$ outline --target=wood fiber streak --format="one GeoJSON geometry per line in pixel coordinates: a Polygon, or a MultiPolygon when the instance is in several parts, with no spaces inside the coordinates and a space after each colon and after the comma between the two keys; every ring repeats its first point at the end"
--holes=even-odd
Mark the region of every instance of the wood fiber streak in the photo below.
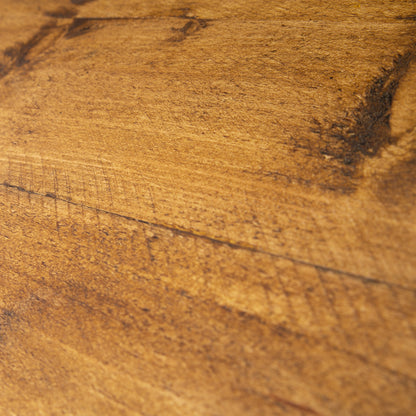
{"type": "Polygon", "coordinates": [[[104,0],[0,1],[0,415],[326,415],[411,415],[416,405],[416,316],[415,312],[416,268],[416,80],[415,5],[413,1],[266,1],[118,1],[104,0]]]}

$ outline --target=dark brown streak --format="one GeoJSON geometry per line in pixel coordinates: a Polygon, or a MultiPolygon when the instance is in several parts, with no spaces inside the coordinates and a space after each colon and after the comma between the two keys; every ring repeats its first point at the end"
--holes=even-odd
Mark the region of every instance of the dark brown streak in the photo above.
{"type": "Polygon", "coordinates": [[[57,9],[52,11],[48,11],[44,13],[45,16],[62,19],[63,18],[72,18],[77,15],[77,10],[74,8],[61,7],[57,9]]]}
{"type": "Polygon", "coordinates": [[[205,20],[196,18],[187,18],[190,19],[182,28],[178,29],[174,29],[172,30],[176,31],[175,35],[168,39],[169,41],[174,42],[180,42],[184,40],[189,36],[194,33],[207,26],[207,22],[205,20]]]}
{"type": "MultiPolygon", "coordinates": [[[[177,15],[171,14],[173,15],[166,15],[154,16],[150,15],[142,16],[132,16],[126,17],[120,16],[86,17],[76,17],[72,20],[82,22],[95,22],[118,21],[141,21],[152,20],[177,19],[184,19],[194,21],[194,20],[207,23],[216,20],[214,19],[201,19],[197,17],[191,16],[181,15],[177,15]]],[[[181,30],[184,28],[179,29],[177,30],[181,30]]]]}
{"type": "Polygon", "coordinates": [[[416,44],[413,44],[404,55],[399,55],[395,58],[391,67],[387,69],[382,68],[380,73],[367,88],[362,101],[352,112],[346,114],[345,119],[333,123],[325,134],[331,141],[321,150],[322,154],[331,156],[342,161],[344,165],[342,172],[350,177],[354,172],[354,167],[365,157],[374,157],[383,146],[394,143],[396,139],[391,136],[389,121],[392,102],[400,81],[406,73],[412,60],[416,58],[416,44]]]}
{"type": "Polygon", "coordinates": [[[413,15],[401,16],[397,16],[396,19],[399,20],[405,20],[416,21],[416,14],[411,14],[413,15]]]}
{"type": "Polygon", "coordinates": [[[97,19],[74,18],[72,22],[69,26],[65,35],[65,38],[69,39],[72,38],[83,35],[89,32],[94,28],[96,29],[99,27],[93,21],[97,19]]]}
{"type": "Polygon", "coordinates": [[[139,21],[144,21],[148,20],[172,18],[181,19],[187,19],[188,21],[182,29],[176,29],[180,33],[169,39],[173,41],[180,41],[198,30],[207,26],[207,20],[199,19],[195,17],[177,16],[149,16],[127,17],[116,17],[78,17],[74,18],[66,33],[65,38],[71,38],[86,34],[91,30],[100,28],[99,23],[103,22],[122,21],[120,22],[139,21]]]}
{"type": "Polygon", "coordinates": [[[94,0],[71,0],[71,3],[77,5],[81,5],[85,4],[89,2],[96,1],[94,0]]]}
{"type": "Polygon", "coordinates": [[[20,43],[13,47],[9,47],[5,49],[4,53],[5,63],[0,64],[0,78],[6,76],[13,68],[17,67],[21,67],[29,62],[28,56],[32,49],[34,48],[46,37],[54,30],[57,28],[56,24],[54,22],[50,22],[50,23],[43,25],[36,34],[25,43],[20,43]]]}
{"type": "Polygon", "coordinates": [[[55,199],[72,205],[92,210],[143,224],[161,229],[168,230],[176,234],[205,240],[215,244],[224,245],[234,249],[245,250],[291,261],[291,262],[315,268],[316,270],[320,270],[344,276],[361,281],[366,284],[377,284],[384,285],[388,287],[394,287],[406,291],[415,292],[414,289],[395,283],[388,282],[353,273],[315,264],[309,262],[283,255],[266,251],[251,245],[231,242],[219,238],[207,236],[203,234],[199,234],[191,230],[181,229],[170,225],[160,224],[140,219],[103,209],[98,208],[59,197],[52,193],[43,194],[35,191],[27,190],[20,186],[9,184],[7,181],[0,184],[0,185],[12,189],[22,192],[43,197],[55,199]]]}

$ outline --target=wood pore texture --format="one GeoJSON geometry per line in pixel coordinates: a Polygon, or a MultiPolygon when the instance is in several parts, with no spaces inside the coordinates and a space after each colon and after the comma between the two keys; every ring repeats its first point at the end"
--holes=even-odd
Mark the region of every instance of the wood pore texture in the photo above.
{"type": "Polygon", "coordinates": [[[416,3],[410,0],[206,0],[0,0],[0,415],[192,415],[217,416],[320,415],[416,415],[416,3]]]}

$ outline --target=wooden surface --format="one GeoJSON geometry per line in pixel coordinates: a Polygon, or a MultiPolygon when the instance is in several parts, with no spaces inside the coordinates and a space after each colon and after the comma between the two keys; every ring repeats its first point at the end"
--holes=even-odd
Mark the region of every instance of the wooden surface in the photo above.
{"type": "Polygon", "coordinates": [[[413,415],[416,407],[416,307],[416,6],[414,1],[228,0],[218,1],[0,0],[0,415],[28,415],[413,415]]]}

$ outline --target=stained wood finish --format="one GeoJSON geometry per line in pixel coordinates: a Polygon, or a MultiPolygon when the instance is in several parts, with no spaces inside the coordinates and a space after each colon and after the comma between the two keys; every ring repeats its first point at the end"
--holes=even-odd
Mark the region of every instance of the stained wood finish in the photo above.
{"type": "Polygon", "coordinates": [[[411,415],[415,409],[416,169],[416,88],[415,5],[413,1],[252,1],[39,1],[0,1],[0,381],[0,413],[7,415],[346,415],[411,415]]]}

